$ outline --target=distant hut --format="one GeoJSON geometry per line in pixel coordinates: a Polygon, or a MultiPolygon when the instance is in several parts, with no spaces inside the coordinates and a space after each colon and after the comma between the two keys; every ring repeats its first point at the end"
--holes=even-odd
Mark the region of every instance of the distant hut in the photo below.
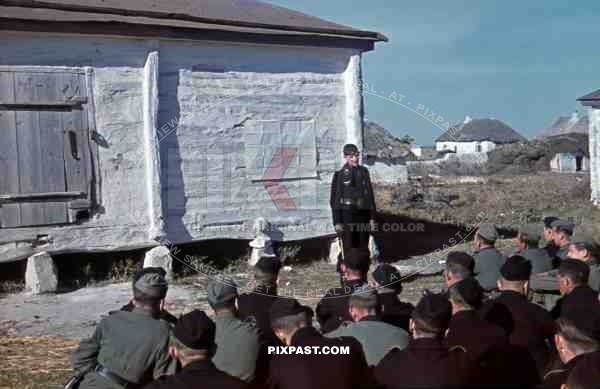
{"type": "Polygon", "coordinates": [[[446,131],[436,139],[435,145],[437,152],[442,152],[447,151],[459,154],[466,153],[485,153],[491,151],[498,145],[522,142],[527,140],[516,131],[500,120],[487,118],[479,119],[466,116],[465,120],[460,124],[453,127],[446,131]]]}
{"type": "Polygon", "coordinates": [[[0,175],[0,261],[12,261],[44,249],[52,253],[132,249],[213,239],[253,239],[253,221],[262,216],[270,222],[278,240],[294,240],[333,235],[328,199],[332,174],[342,165],[341,148],[349,141],[363,147],[361,72],[361,54],[374,49],[375,42],[388,40],[380,33],[355,29],[259,1],[171,0],[34,0],[1,2],[0,49],[0,175]]]}
{"type": "Polygon", "coordinates": [[[544,138],[552,136],[568,134],[574,133],[587,134],[589,130],[589,123],[587,115],[582,115],[577,112],[573,112],[571,116],[560,116],[554,121],[550,127],[546,128],[540,132],[537,138],[544,138]]]}
{"type": "Polygon", "coordinates": [[[588,138],[587,134],[573,133],[574,134],[560,135],[546,138],[545,141],[549,144],[552,157],[550,161],[550,171],[567,173],[584,172],[588,172],[590,168],[590,162],[588,148],[588,138]]]}
{"type": "Polygon", "coordinates": [[[376,123],[367,120],[364,127],[365,147],[365,155],[362,162],[370,169],[373,182],[389,184],[404,183],[408,181],[408,174],[406,166],[406,161],[416,159],[410,149],[410,145],[393,136],[384,128],[376,123]]]}
{"type": "Polygon", "coordinates": [[[577,99],[583,106],[588,107],[589,127],[589,144],[590,166],[591,199],[594,204],[600,205],[600,90],[595,91],[577,99]]]}

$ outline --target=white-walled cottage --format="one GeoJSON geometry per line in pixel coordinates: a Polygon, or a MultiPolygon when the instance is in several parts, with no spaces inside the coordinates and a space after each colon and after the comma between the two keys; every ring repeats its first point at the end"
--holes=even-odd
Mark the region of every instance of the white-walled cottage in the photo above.
{"type": "Polygon", "coordinates": [[[0,126],[4,137],[0,143],[0,260],[11,260],[41,249],[56,253],[68,251],[96,251],[154,246],[164,241],[179,243],[216,238],[253,239],[252,221],[263,216],[276,228],[275,240],[295,240],[331,234],[329,188],[333,171],[342,165],[341,147],[348,142],[363,144],[361,76],[361,55],[387,39],[379,33],[359,30],[262,2],[206,0],[35,0],[0,4],[0,126]]]}
{"type": "Polygon", "coordinates": [[[435,144],[436,151],[441,152],[445,151],[452,152],[459,154],[468,153],[486,153],[494,149],[497,145],[520,142],[524,142],[526,139],[516,131],[500,120],[484,118],[480,119],[466,116],[463,122],[451,128],[443,133],[436,139],[435,144]]]}
{"type": "Polygon", "coordinates": [[[600,205],[600,89],[578,98],[582,105],[588,108],[589,132],[588,130],[589,142],[590,173],[591,195],[591,200],[595,205],[600,205]]]}

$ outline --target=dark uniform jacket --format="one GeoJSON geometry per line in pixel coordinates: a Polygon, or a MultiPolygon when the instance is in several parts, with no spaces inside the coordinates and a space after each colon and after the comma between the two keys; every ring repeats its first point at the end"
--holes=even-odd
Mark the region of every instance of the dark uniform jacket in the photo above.
{"type": "Polygon", "coordinates": [[[420,338],[410,340],[408,347],[402,350],[392,349],[376,367],[374,371],[377,382],[383,385],[388,389],[421,388],[459,388],[468,387],[471,372],[464,351],[459,348],[450,349],[438,339],[428,338],[420,338]]]}
{"type": "Polygon", "coordinates": [[[315,354],[313,350],[310,354],[296,354],[274,355],[269,370],[268,388],[275,389],[347,389],[370,388],[373,384],[372,372],[367,365],[361,345],[356,339],[348,337],[327,338],[322,335],[313,327],[305,327],[298,330],[292,337],[290,345],[299,348],[304,351],[312,350],[312,346],[320,347],[319,352],[323,352],[325,347],[349,347],[349,354],[315,354]]]}
{"type": "Polygon", "coordinates": [[[559,367],[551,370],[546,373],[541,384],[536,388],[541,389],[561,389],[561,385],[565,383],[570,373],[573,369],[577,363],[585,354],[582,354],[571,359],[567,364],[563,364],[559,367]]]}
{"type": "Polygon", "coordinates": [[[470,359],[477,360],[485,353],[490,350],[508,344],[508,338],[505,332],[502,328],[483,319],[479,316],[475,310],[466,310],[455,313],[451,318],[445,341],[449,347],[456,346],[461,346],[466,350],[466,354],[470,359]]]}
{"type": "Polygon", "coordinates": [[[392,291],[390,292],[385,292],[379,293],[379,299],[381,306],[381,320],[389,324],[391,324],[401,328],[407,331],[409,330],[409,322],[414,306],[409,303],[403,302],[399,300],[399,295],[392,291]]]}
{"type": "Polygon", "coordinates": [[[204,388],[209,389],[243,389],[248,387],[245,383],[217,369],[210,360],[202,360],[189,363],[177,374],[170,376],[166,376],[144,387],[146,389],[200,389],[204,388]]]}
{"type": "Polygon", "coordinates": [[[550,315],[555,319],[566,314],[570,309],[577,308],[594,307],[598,305],[598,293],[587,285],[584,285],[576,287],[569,293],[558,300],[550,315]]]}
{"type": "Polygon", "coordinates": [[[529,260],[532,266],[532,274],[543,273],[552,270],[553,266],[552,259],[548,254],[546,250],[539,248],[530,248],[532,249],[527,249],[520,252],[518,254],[529,260]]]}
{"type": "Polygon", "coordinates": [[[589,266],[590,270],[588,285],[597,292],[600,292],[600,259],[594,257],[587,262],[589,266]]]}
{"type": "MultiPolygon", "coordinates": [[[[91,338],[83,341],[72,357],[72,361],[75,371],[80,373],[92,369],[99,364],[121,378],[135,384],[141,384],[149,382],[164,374],[172,373],[175,366],[168,353],[170,328],[166,321],[154,319],[149,312],[135,307],[131,312],[119,311],[101,320],[91,338]]],[[[80,389],[120,388],[114,382],[94,372],[88,372],[80,385],[80,389]]]]}
{"type": "Polygon", "coordinates": [[[528,301],[526,296],[512,291],[502,291],[495,299],[487,302],[482,309],[482,312],[489,310],[493,304],[499,303],[505,306],[510,312],[512,316],[513,330],[509,338],[511,344],[521,347],[529,351],[536,363],[540,377],[548,361],[555,331],[554,322],[548,311],[539,306],[528,301]]]}
{"type": "Polygon", "coordinates": [[[476,277],[483,289],[489,292],[497,288],[497,284],[496,283],[500,275],[500,269],[505,261],[505,257],[495,247],[487,247],[474,254],[475,266],[474,270],[476,277]]]}
{"type": "Polygon", "coordinates": [[[555,259],[559,248],[555,245],[553,241],[550,241],[546,243],[546,244],[542,249],[544,250],[553,261],[553,265],[555,265],[554,257],[555,259]]]}
{"type": "Polygon", "coordinates": [[[273,303],[277,298],[277,290],[273,287],[259,286],[251,293],[247,293],[239,295],[238,300],[238,317],[243,320],[248,321],[254,321],[261,332],[261,341],[269,345],[283,345],[274,333],[271,327],[269,315],[269,311],[273,303]]]}
{"type": "Polygon", "coordinates": [[[367,284],[362,280],[348,280],[344,282],[344,287],[333,288],[328,290],[326,294],[316,306],[316,316],[323,333],[331,332],[336,329],[345,321],[352,321],[348,309],[348,302],[351,294],[357,289],[367,284]]]}

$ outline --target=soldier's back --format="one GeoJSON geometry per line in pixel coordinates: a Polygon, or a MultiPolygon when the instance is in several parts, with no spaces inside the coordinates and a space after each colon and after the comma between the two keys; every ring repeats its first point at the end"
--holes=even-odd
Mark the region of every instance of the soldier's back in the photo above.
{"type": "Polygon", "coordinates": [[[429,338],[412,339],[407,348],[402,350],[392,349],[374,369],[376,381],[388,389],[413,388],[454,388],[465,387],[469,385],[472,372],[468,361],[463,350],[459,348],[450,349],[442,344],[440,340],[429,338]]]}
{"type": "Polygon", "coordinates": [[[486,291],[490,291],[496,289],[496,283],[500,275],[500,269],[505,262],[505,258],[495,247],[488,247],[474,254],[475,266],[475,271],[476,277],[480,284],[486,291]]]}
{"type": "Polygon", "coordinates": [[[261,289],[250,293],[245,293],[238,296],[238,315],[241,320],[248,321],[253,321],[261,332],[261,339],[264,343],[274,345],[281,345],[281,343],[272,330],[269,315],[269,311],[274,301],[278,298],[274,290],[261,289]]]}
{"type": "Polygon", "coordinates": [[[520,253],[525,259],[529,260],[532,266],[532,274],[543,273],[552,270],[552,258],[548,254],[546,250],[538,248],[534,248],[532,249],[527,249],[520,253]]]}
{"type": "Polygon", "coordinates": [[[382,321],[396,326],[408,331],[409,329],[409,322],[414,306],[409,303],[400,301],[399,296],[393,292],[388,292],[386,293],[380,293],[379,295],[381,306],[381,315],[382,321]]]}
{"type": "MultiPolygon", "coordinates": [[[[120,311],[102,319],[98,325],[94,334],[90,339],[83,341],[73,356],[74,364],[77,368],[79,358],[81,362],[94,358],[98,366],[106,370],[122,379],[134,384],[141,384],[149,382],[153,379],[172,371],[173,363],[168,354],[170,328],[166,321],[154,319],[149,312],[137,308],[130,312],[120,311]]],[[[115,381],[107,378],[107,374],[92,372],[87,374],[80,386],[80,389],[119,388],[115,381]]]]}
{"type": "Polygon", "coordinates": [[[328,290],[323,298],[318,302],[316,309],[316,316],[323,333],[331,332],[336,329],[345,321],[352,321],[348,311],[348,302],[351,294],[358,289],[365,285],[365,281],[359,280],[345,281],[344,287],[332,288],[328,290]]]}

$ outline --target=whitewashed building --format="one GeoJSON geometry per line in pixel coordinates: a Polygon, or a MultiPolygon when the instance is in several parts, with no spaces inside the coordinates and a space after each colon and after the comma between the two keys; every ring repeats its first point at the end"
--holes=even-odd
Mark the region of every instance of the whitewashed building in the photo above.
{"type": "Polygon", "coordinates": [[[590,173],[591,195],[591,199],[594,204],[600,205],[600,89],[579,98],[578,100],[583,105],[588,108],[589,132],[588,130],[589,142],[590,173]]]}
{"type": "Polygon", "coordinates": [[[516,131],[506,124],[499,120],[485,118],[481,119],[473,118],[466,116],[463,122],[453,127],[446,131],[437,138],[435,142],[436,151],[441,152],[453,152],[458,154],[471,153],[486,153],[494,149],[497,145],[527,141],[526,139],[516,131]]]}
{"type": "Polygon", "coordinates": [[[342,165],[341,148],[347,142],[363,144],[361,76],[361,54],[387,38],[376,32],[359,30],[272,5],[253,1],[183,0],[36,0],[0,6],[0,124],[4,135],[0,146],[0,261],[19,259],[41,249],[54,253],[73,251],[100,251],[155,246],[163,242],[180,243],[216,238],[253,239],[252,223],[260,215],[274,225],[275,239],[294,240],[332,234],[329,205],[330,180],[334,171],[342,165]]]}

